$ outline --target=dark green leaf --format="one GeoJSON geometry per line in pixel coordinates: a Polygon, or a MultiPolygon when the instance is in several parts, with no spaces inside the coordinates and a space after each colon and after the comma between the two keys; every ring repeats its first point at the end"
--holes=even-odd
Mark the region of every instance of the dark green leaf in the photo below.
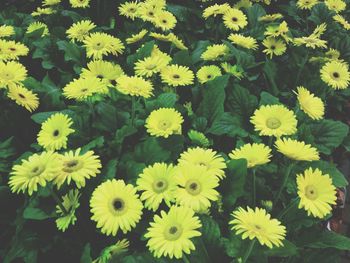
{"type": "Polygon", "coordinates": [[[242,127],[241,121],[238,117],[227,112],[226,112],[216,119],[208,131],[210,133],[216,135],[227,135],[231,137],[239,136],[244,137],[248,136],[248,134],[242,127]]]}

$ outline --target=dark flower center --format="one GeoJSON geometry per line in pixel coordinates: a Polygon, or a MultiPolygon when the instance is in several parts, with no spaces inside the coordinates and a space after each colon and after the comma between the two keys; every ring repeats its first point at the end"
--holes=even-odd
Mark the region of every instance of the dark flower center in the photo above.
{"type": "Polygon", "coordinates": [[[57,137],[59,134],[59,130],[54,130],[53,135],[53,136],[57,137]]]}
{"type": "Polygon", "coordinates": [[[79,162],[76,160],[71,160],[73,161],[69,161],[66,165],[67,167],[71,168],[76,166],[79,162]]]}
{"type": "Polygon", "coordinates": [[[113,206],[116,211],[120,211],[124,209],[124,201],[121,199],[118,198],[113,201],[113,206]]]}
{"type": "Polygon", "coordinates": [[[277,48],[273,45],[271,45],[271,49],[274,50],[277,48]]]}
{"type": "Polygon", "coordinates": [[[23,99],[27,98],[22,94],[20,93],[17,95],[23,99]]]}
{"type": "Polygon", "coordinates": [[[173,78],[178,79],[181,77],[177,74],[175,74],[174,76],[173,74],[173,78]]]}
{"type": "Polygon", "coordinates": [[[169,231],[170,234],[175,234],[178,230],[176,226],[174,226],[170,228],[169,231]]]}
{"type": "Polygon", "coordinates": [[[338,72],[334,72],[333,75],[334,78],[339,78],[340,76],[338,72]]]}
{"type": "Polygon", "coordinates": [[[235,17],[233,17],[232,20],[233,22],[237,22],[239,20],[235,17]]]}

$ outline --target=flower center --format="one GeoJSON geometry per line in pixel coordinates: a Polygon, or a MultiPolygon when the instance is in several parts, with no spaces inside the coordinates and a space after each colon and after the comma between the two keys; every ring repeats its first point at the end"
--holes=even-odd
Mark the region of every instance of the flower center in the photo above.
{"type": "Polygon", "coordinates": [[[156,66],[155,64],[154,64],[150,64],[146,66],[146,69],[148,70],[152,70],[157,67],[156,66]]]}
{"type": "Polygon", "coordinates": [[[271,129],[276,129],[280,127],[281,125],[281,121],[279,119],[272,117],[273,118],[268,118],[266,122],[267,127],[271,129]]]}
{"type": "Polygon", "coordinates": [[[54,130],[53,135],[55,137],[56,137],[60,134],[59,130],[55,129],[57,130],[54,130]]]}
{"type": "Polygon", "coordinates": [[[79,160],[75,159],[71,160],[70,160],[66,162],[64,162],[63,167],[63,171],[67,173],[71,173],[76,171],[80,169],[81,168],[83,164],[79,160]]]}
{"type": "Polygon", "coordinates": [[[161,120],[158,125],[159,129],[165,130],[171,127],[171,122],[167,120],[161,120]]]}
{"type": "Polygon", "coordinates": [[[30,178],[38,176],[45,170],[45,167],[43,166],[35,166],[30,172],[29,176],[30,178]]]}
{"type": "Polygon", "coordinates": [[[3,75],[3,76],[6,80],[10,80],[14,78],[13,74],[10,72],[5,72],[3,75]]]}
{"type": "Polygon", "coordinates": [[[270,49],[273,50],[275,50],[277,48],[273,45],[271,45],[270,49]]]}
{"type": "Polygon", "coordinates": [[[99,50],[103,48],[104,46],[101,42],[97,42],[96,44],[95,42],[94,49],[99,50]]]}
{"type": "Polygon", "coordinates": [[[210,79],[212,78],[212,75],[208,74],[210,75],[207,75],[207,78],[210,79]]]}
{"type": "Polygon", "coordinates": [[[179,79],[180,77],[180,75],[176,74],[174,74],[173,77],[175,79],[179,79]]]}
{"type": "Polygon", "coordinates": [[[168,183],[167,181],[162,179],[157,179],[159,180],[155,180],[152,185],[153,189],[156,193],[160,193],[164,192],[167,188],[168,187],[168,183]]]}
{"type": "Polygon", "coordinates": [[[18,96],[23,99],[27,98],[23,95],[24,94],[19,93],[18,96]]]}
{"type": "Polygon", "coordinates": [[[118,197],[112,200],[111,205],[112,213],[116,215],[121,215],[125,213],[127,211],[125,201],[122,199],[118,197]]]}
{"type": "Polygon", "coordinates": [[[197,195],[201,193],[201,187],[200,183],[196,180],[190,180],[186,183],[185,187],[186,191],[190,194],[193,195],[197,195]]]}
{"type": "Polygon", "coordinates": [[[168,23],[167,22],[167,20],[163,19],[161,22],[164,24],[168,23]]]}
{"type": "Polygon", "coordinates": [[[317,199],[318,195],[316,187],[312,185],[309,185],[305,187],[305,194],[308,199],[313,200],[317,199]]]}
{"type": "Polygon", "coordinates": [[[336,79],[340,77],[339,73],[337,72],[335,72],[332,74],[335,79],[336,77],[336,79]]]}
{"type": "Polygon", "coordinates": [[[102,74],[98,74],[96,77],[100,79],[103,79],[104,78],[102,74]]]}
{"type": "Polygon", "coordinates": [[[164,234],[165,239],[170,241],[174,241],[180,238],[182,234],[183,230],[181,226],[182,225],[177,224],[173,224],[165,229],[164,234]]]}
{"type": "Polygon", "coordinates": [[[232,21],[235,22],[239,21],[238,20],[236,17],[232,17],[232,21]]]}

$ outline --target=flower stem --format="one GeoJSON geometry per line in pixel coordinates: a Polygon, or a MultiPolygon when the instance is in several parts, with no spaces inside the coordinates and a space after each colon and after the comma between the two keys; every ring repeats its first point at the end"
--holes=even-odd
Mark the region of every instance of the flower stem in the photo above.
{"type": "Polygon", "coordinates": [[[136,103],[135,98],[133,95],[131,98],[131,125],[134,126],[135,117],[136,113],[136,103]]]}
{"type": "Polygon", "coordinates": [[[186,263],[190,263],[190,262],[185,253],[183,253],[183,262],[186,263]]]}
{"type": "Polygon", "coordinates": [[[280,219],[289,212],[289,210],[295,206],[299,200],[299,196],[298,198],[296,198],[291,202],[290,203],[287,207],[283,209],[277,217],[278,218],[280,219]]]}
{"type": "Polygon", "coordinates": [[[56,193],[55,192],[52,186],[52,188],[51,188],[50,186],[50,193],[53,198],[56,202],[57,204],[66,216],[67,215],[69,214],[65,207],[63,205],[60,199],[56,193]]]}
{"type": "Polygon", "coordinates": [[[243,257],[242,262],[242,263],[246,263],[254,247],[256,240],[257,239],[253,239],[252,241],[251,239],[249,246],[246,251],[243,257]]]}
{"type": "Polygon", "coordinates": [[[281,185],[273,203],[275,205],[277,205],[278,200],[279,201],[281,194],[285,187],[288,181],[289,176],[294,165],[294,163],[291,163],[287,168],[285,173],[284,176],[282,185],[281,185]]]}
{"type": "Polygon", "coordinates": [[[253,187],[252,194],[252,202],[254,208],[256,205],[256,172],[254,168],[252,171],[252,189],[253,187]]]}

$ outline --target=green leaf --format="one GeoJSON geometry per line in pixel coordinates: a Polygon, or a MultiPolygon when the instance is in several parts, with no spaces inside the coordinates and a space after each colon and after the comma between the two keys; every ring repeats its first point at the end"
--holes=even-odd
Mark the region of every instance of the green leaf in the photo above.
{"type": "Polygon", "coordinates": [[[108,161],[107,165],[104,166],[103,171],[104,178],[105,180],[112,179],[116,177],[117,169],[117,167],[118,161],[115,159],[108,161]]]}
{"type": "Polygon", "coordinates": [[[156,41],[148,41],[150,42],[146,42],[139,50],[136,54],[131,55],[127,57],[127,64],[132,68],[133,68],[135,63],[139,60],[141,60],[151,55],[155,42],[156,41]]]}
{"type": "Polygon", "coordinates": [[[246,180],[247,174],[247,161],[244,159],[239,159],[237,160],[232,160],[227,164],[227,168],[226,177],[223,181],[221,185],[222,191],[219,192],[222,194],[224,207],[229,210],[232,210],[238,198],[244,195],[245,191],[244,188],[246,180]]]}
{"type": "Polygon", "coordinates": [[[74,43],[63,40],[57,42],[58,49],[64,52],[64,57],[65,61],[72,61],[79,64],[80,66],[82,63],[82,53],[79,47],[79,46],[74,43]]]}
{"type": "Polygon", "coordinates": [[[71,116],[75,113],[74,112],[70,110],[61,110],[63,111],[58,111],[42,112],[34,114],[31,117],[31,119],[35,122],[39,124],[41,124],[45,121],[52,115],[59,112],[71,116]]]}
{"type": "Polygon", "coordinates": [[[221,233],[220,228],[218,224],[214,219],[207,215],[203,215],[200,217],[202,224],[202,230],[201,228],[202,237],[207,247],[216,247],[221,244],[220,243],[221,233]]]}
{"type": "Polygon", "coordinates": [[[318,235],[314,234],[315,235],[310,236],[310,240],[305,246],[313,248],[323,248],[321,249],[328,248],[335,248],[341,250],[346,250],[350,251],[350,238],[347,237],[336,233],[332,231],[324,231],[318,235]]]}
{"type": "Polygon", "coordinates": [[[161,147],[159,142],[156,138],[152,137],[150,137],[143,142],[137,144],[135,150],[134,157],[135,161],[142,162],[146,164],[147,165],[157,162],[167,161],[171,154],[170,151],[168,151],[161,147]]]}
{"type": "Polygon", "coordinates": [[[328,155],[332,153],[332,151],[342,143],[344,139],[347,135],[350,128],[345,124],[339,121],[327,120],[326,119],[318,122],[312,126],[312,133],[314,137],[314,141],[319,151],[323,153],[328,155]]]}
{"type": "Polygon", "coordinates": [[[262,91],[260,95],[260,101],[259,105],[261,106],[262,105],[271,105],[280,104],[280,102],[278,98],[267,92],[263,91],[262,91]]]}
{"type": "Polygon", "coordinates": [[[240,121],[239,117],[227,112],[226,112],[221,115],[221,117],[216,118],[214,122],[208,131],[210,133],[216,135],[226,135],[232,137],[238,136],[242,137],[246,137],[249,135],[248,134],[242,127],[241,121],[240,121]]]}
{"type": "Polygon", "coordinates": [[[249,119],[253,112],[256,108],[258,104],[258,102],[257,97],[251,94],[248,89],[237,84],[235,85],[234,85],[232,90],[230,90],[229,95],[227,106],[234,114],[237,114],[242,117],[246,119],[249,119]]]}
{"type": "Polygon", "coordinates": [[[197,63],[202,60],[201,57],[202,54],[207,48],[210,44],[210,41],[206,40],[205,41],[201,40],[197,42],[196,41],[196,45],[192,53],[192,60],[193,64],[197,63]]]}
{"type": "Polygon", "coordinates": [[[321,170],[324,174],[329,174],[332,179],[333,183],[336,187],[346,187],[348,184],[348,182],[344,175],[340,172],[334,164],[321,160],[319,161],[315,161],[307,165],[307,167],[312,167],[313,169],[317,168],[321,170]]]}
{"type": "Polygon", "coordinates": [[[295,244],[287,240],[284,240],[283,242],[283,246],[279,247],[274,247],[271,249],[265,251],[265,254],[269,256],[286,257],[294,256],[298,254],[298,249],[295,244]]]}
{"type": "Polygon", "coordinates": [[[174,54],[172,61],[175,65],[176,64],[187,66],[191,66],[193,64],[191,56],[189,54],[188,50],[181,50],[174,54]]]}
{"type": "Polygon", "coordinates": [[[97,148],[101,148],[104,144],[105,140],[104,141],[104,136],[100,136],[96,138],[81,148],[81,152],[82,154],[85,153],[90,150],[97,148]]]}
{"type": "Polygon", "coordinates": [[[277,66],[276,63],[271,60],[267,60],[264,65],[263,67],[263,71],[266,78],[270,84],[271,90],[270,90],[273,95],[277,95],[279,93],[278,88],[276,83],[276,79],[278,72],[277,66]]]}
{"type": "Polygon", "coordinates": [[[92,263],[91,252],[91,247],[90,243],[87,243],[84,247],[80,260],[81,263],[92,263]]]}
{"type": "Polygon", "coordinates": [[[52,218],[52,215],[48,214],[41,209],[39,208],[27,206],[24,210],[23,214],[23,218],[27,219],[38,220],[44,220],[50,218],[52,218]]]}
{"type": "Polygon", "coordinates": [[[213,121],[224,113],[225,89],[228,83],[229,76],[225,75],[216,78],[206,84],[203,88],[203,99],[200,105],[198,110],[200,115],[205,117],[208,119],[209,123],[213,123],[213,121]]]}
{"type": "Polygon", "coordinates": [[[266,15],[266,13],[264,9],[261,5],[257,4],[254,4],[254,5],[250,7],[247,9],[248,25],[251,27],[255,27],[259,25],[259,17],[266,15]]]}

